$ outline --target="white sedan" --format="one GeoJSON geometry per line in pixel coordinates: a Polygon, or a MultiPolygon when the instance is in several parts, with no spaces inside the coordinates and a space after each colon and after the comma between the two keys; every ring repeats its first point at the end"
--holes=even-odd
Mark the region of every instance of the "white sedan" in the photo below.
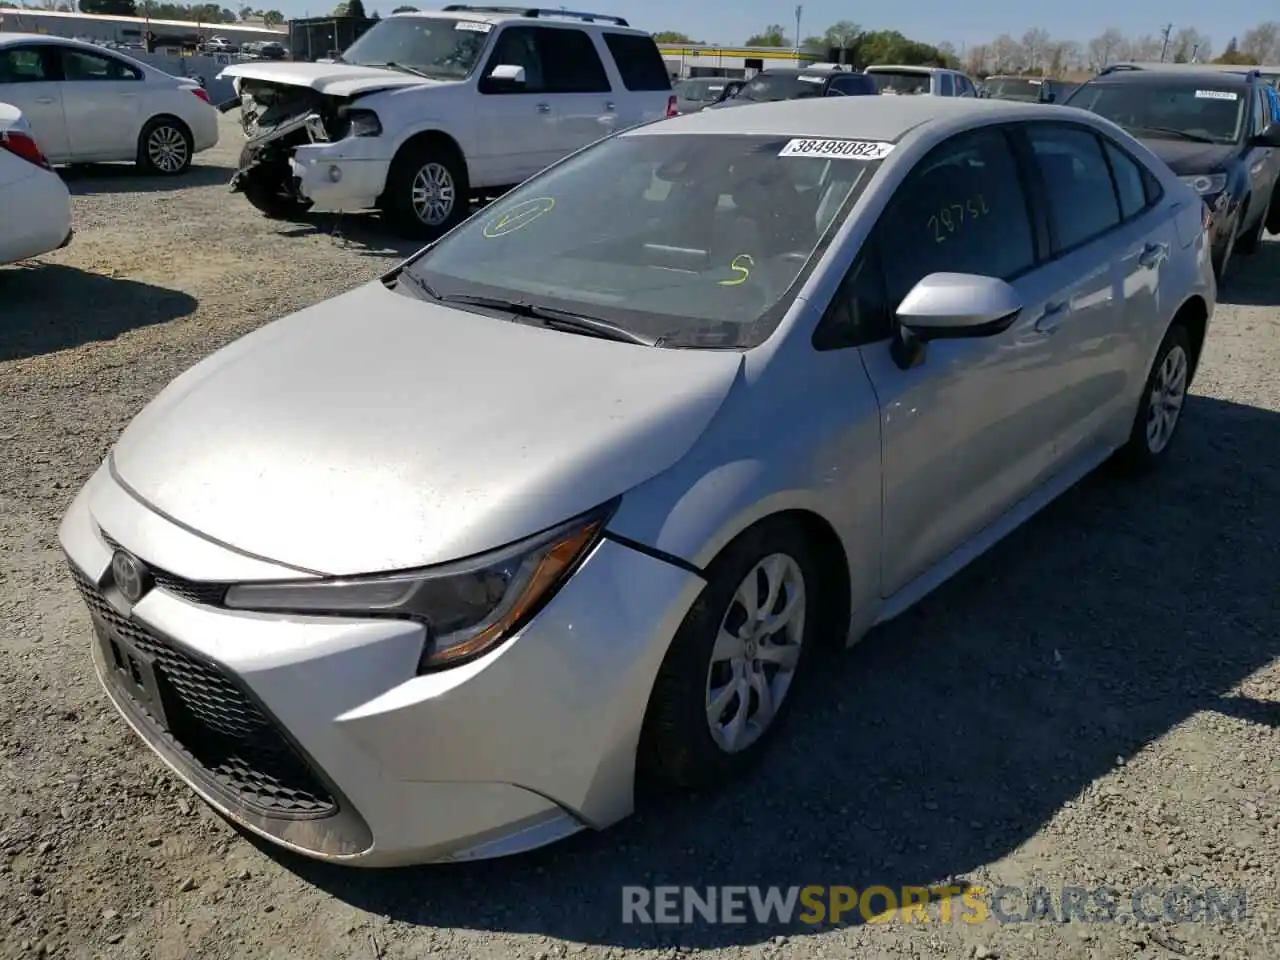
{"type": "Polygon", "coordinates": [[[0,264],[12,263],[34,257],[66,245],[71,239],[71,217],[69,193],[64,183],[52,170],[21,111],[9,103],[0,103],[0,212],[0,264]]]}
{"type": "Polygon", "coordinates": [[[21,109],[49,161],[54,164],[120,161],[133,161],[150,174],[176,175],[185,172],[195,154],[213,147],[218,141],[217,114],[205,90],[192,80],[175,77],[125,55],[84,42],[35,34],[0,33],[0,99],[21,109]]]}

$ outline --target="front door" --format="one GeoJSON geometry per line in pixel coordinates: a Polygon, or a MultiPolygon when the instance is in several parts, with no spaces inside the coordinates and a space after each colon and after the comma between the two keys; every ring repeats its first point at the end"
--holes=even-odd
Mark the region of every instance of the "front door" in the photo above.
{"type": "Polygon", "coordinates": [[[11,45],[0,48],[0,101],[9,103],[21,110],[37,143],[52,163],[66,162],[71,156],[66,118],[64,114],[61,85],[58,81],[61,68],[56,48],[45,44],[11,45]]]}
{"type": "Polygon", "coordinates": [[[486,187],[519,183],[561,158],[556,130],[557,117],[552,94],[547,90],[545,61],[537,41],[538,28],[508,25],[500,31],[477,88],[484,101],[474,116],[476,149],[467,157],[474,186],[486,187]],[[491,84],[488,79],[497,66],[523,67],[526,81],[518,87],[491,84]]]}
{"type": "Polygon", "coordinates": [[[931,342],[921,365],[903,371],[893,359],[887,340],[860,348],[880,406],[884,488],[882,594],[890,596],[967,541],[1034,489],[1047,470],[1055,441],[1042,424],[1050,417],[1041,385],[1057,364],[1057,342],[1034,329],[1057,293],[1037,264],[1038,242],[1009,138],[997,127],[961,134],[938,146],[909,174],[882,215],[873,236],[883,269],[887,303],[894,309],[917,282],[933,272],[982,274],[1008,280],[1021,295],[1023,309],[1004,332],[983,338],[931,342]]]}
{"type": "Polygon", "coordinates": [[[143,94],[145,82],[140,71],[123,61],[105,54],[64,47],[60,48],[63,71],[63,99],[72,151],[77,160],[131,160],[137,155],[143,94]]]}

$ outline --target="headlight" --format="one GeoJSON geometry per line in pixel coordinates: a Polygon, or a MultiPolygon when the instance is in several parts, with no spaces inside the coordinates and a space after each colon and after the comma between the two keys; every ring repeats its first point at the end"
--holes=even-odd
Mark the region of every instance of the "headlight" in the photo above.
{"type": "Polygon", "coordinates": [[[517,631],[545,605],[599,540],[605,525],[617,505],[615,501],[519,543],[463,561],[420,570],[347,579],[237,584],[228,590],[224,602],[227,607],[250,611],[320,615],[403,618],[416,621],[426,626],[427,640],[419,662],[419,673],[459,664],[490,650],[517,631]]]}
{"type": "Polygon", "coordinates": [[[372,137],[381,135],[382,129],[378,116],[372,110],[349,110],[345,115],[349,122],[348,135],[356,137],[372,137]]]}
{"type": "Polygon", "coordinates": [[[1225,174],[1211,174],[1179,177],[1181,181],[1194,189],[1200,196],[1210,196],[1222,192],[1225,188],[1227,178],[1225,174]]]}

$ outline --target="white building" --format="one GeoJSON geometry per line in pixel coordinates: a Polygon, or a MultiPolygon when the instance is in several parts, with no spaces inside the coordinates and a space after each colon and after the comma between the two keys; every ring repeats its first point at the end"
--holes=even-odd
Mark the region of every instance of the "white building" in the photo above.
{"type": "Polygon", "coordinates": [[[141,44],[148,29],[158,36],[190,38],[192,43],[206,41],[215,36],[221,36],[236,45],[256,41],[287,41],[287,28],[283,25],[277,28],[241,23],[202,23],[118,16],[96,15],[0,7],[0,31],[33,33],[127,44],[141,44]]]}
{"type": "Polygon", "coordinates": [[[765,68],[802,67],[824,61],[823,55],[787,48],[765,47],[726,47],[703,44],[658,44],[672,79],[681,79],[700,76],[727,76],[737,78],[748,77],[765,68]]]}

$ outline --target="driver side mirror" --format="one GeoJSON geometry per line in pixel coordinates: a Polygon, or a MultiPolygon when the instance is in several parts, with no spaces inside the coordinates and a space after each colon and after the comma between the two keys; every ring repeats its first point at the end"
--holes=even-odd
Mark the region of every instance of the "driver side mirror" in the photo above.
{"type": "Polygon", "coordinates": [[[1254,146],[1273,148],[1280,148],[1280,121],[1273,121],[1259,135],[1254,138],[1253,143],[1254,146]]]}
{"type": "Polygon", "coordinates": [[[480,88],[482,92],[494,93],[501,92],[518,92],[524,89],[526,82],[526,72],[524,67],[510,64],[502,64],[495,67],[481,82],[480,88]]]}
{"type": "Polygon", "coordinates": [[[1002,280],[981,275],[954,273],[933,273],[923,278],[910,290],[897,309],[897,335],[892,342],[893,360],[904,370],[917,366],[925,360],[925,344],[934,340],[988,337],[1001,333],[1010,327],[1023,307],[1017,290],[1002,280]]]}

